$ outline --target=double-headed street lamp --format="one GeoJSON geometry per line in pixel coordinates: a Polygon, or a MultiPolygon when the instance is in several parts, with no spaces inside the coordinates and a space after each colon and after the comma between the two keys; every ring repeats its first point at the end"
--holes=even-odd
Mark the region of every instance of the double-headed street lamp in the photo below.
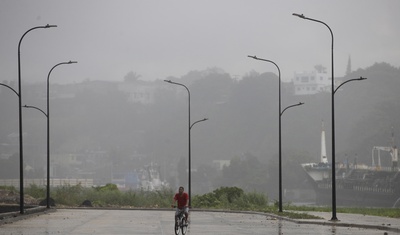
{"type": "MultiPolygon", "coordinates": [[[[302,14],[293,13],[292,15],[303,19],[312,21],[323,24],[324,25],[329,29],[331,36],[331,82],[332,80],[331,87],[331,105],[332,113],[331,111],[332,118],[331,116],[332,122],[332,177],[332,216],[331,220],[333,221],[337,221],[338,219],[336,215],[336,178],[335,161],[336,163],[335,156],[335,116],[334,99],[334,95],[337,89],[337,87],[335,90],[334,73],[334,38],[333,33],[330,27],[325,22],[311,18],[306,17],[302,14]]],[[[351,81],[361,80],[365,80],[360,78],[358,79],[351,79],[341,84],[338,88],[344,84],[351,81]]]]}
{"type": "Polygon", "coordinates": [[[46,116],[47,120],[47,189],[46,204],[47,208],[50,208],[50,122],[49,93],[49,83],[50,75],[54,68],[55,68],[60,65],[78,63],[75,61],[70,61],[66,62],[63,62],[59,63],[52,67],[52,68],[49,72],[47,78],[47,113],[46,113],[42,110],[41,109],[34,106],[30,106],[26,105],[24,107],[28,108],[32,108],[36,109],[40,111],[46,116]]]}
{"type": "Polygon", "coordinates": [[[21,79],[21,72],[20,53],[20,49],[21,43],[26,34],[33,30],[38,29],[43,29],[48,28],[57,27],[57,25],[52,25],[46,24],[48,25],[34,27],[25,32],[20,39],[18,46],[18,86],[19,108],[19,128],[20,160],[20,214],[24,214],[24,194],[23,173],[23,140],[22,121],[22,100],[21,79]]]}
{"type": "Polygon", "coordinates": [[[190,91],[187,86],[186,86],[183,84],[171,81],[172,80],[163,80],[168,83],[177,85],[182,86],[187,90],[188,94],[188,183],[189,201],[189,207],[191,204],[191,162],[191,121],[190,96],[190,91]]]}
{"type": "Polygon", "coordinates": [[[332,122],[332,156],[332,216],[331,220],[333,221],[337,221],[338,219],[336,215],[336,186],[335,153],[335,136],[334,105],[334,94],[335,90],[334,73],[334,38],[333,33],[330,27],[325,23],[319,20],[314,19],[306,17],[302,14],[293,13],[292,15],[295,16],[308,20],[323,24],[324,25],[329,29],[331,36],[331,107],[332,113],[331,111],[332,118],[331,116],[332,122]]]}
{"type": "Polygon", "coordinates": [[[274,62],[270,60],[259,58],[255,56],[247,56],[250,58],[267,62],[274,64],[277,68],[278,69],[279,87],[278,91],[279,91],[279,140],[279,212],[282,212],[282,158],[281,129],[281,117],[283,113],[286,109],[304,104],[300,102],[300,103],[292,105],[289,106],[282,111],[281,110],[281,74],[279,66],[274,62]]]}
{"type": "Polygon", "coordinates": [[[188,87],[183,84],[171,81],[172,80],[163,80],[168,83],[177,85],[182,86],[187,90],[188,94],[188,182],[189,202],[189,208],[191,205],[191,129],[193,126],[195,124],[199,122],[209,120],[205,118],[201,120],[197,121],[192,124],[191,123],[191,118],[190,99],[190,92],[188,88],[188,87]]]}

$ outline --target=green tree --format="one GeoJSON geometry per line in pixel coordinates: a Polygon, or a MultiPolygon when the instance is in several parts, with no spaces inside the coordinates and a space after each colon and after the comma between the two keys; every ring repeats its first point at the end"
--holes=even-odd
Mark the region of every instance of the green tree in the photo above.
{"type": "Polygon", "coordinates": [[[320,73],[326,73],[326,67],[325,67],[322,65],[315,65],[314,67],[317,72],[320,73]]]}
{"type": "Polygon", "coordinates": [[[248,152],[240,158],[237,157],[232,159],[230,165],[223,168],[222,175],[218,182],[219,185],[230,187],[239,187],[248,192],[251,191],[265,192],[267,187],[266,182],[267,175],[266,172],[266,165],[261,163],[258,158],[248,152]]]}
{"type": "Polygon", "coordinates": [[[138,79],[142,76],[138,74],[135,72],[131,71],[127,73],[124,77],[124,81],[127,82],[134,82],[138,80],[138,79]]]}

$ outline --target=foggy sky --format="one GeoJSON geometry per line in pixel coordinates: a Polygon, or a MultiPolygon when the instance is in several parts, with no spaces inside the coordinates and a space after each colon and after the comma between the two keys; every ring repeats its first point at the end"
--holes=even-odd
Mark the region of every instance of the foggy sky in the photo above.
{"type": "Polygon", "coordinates": [[[238,79],[252,70],[259,72],[276,72],[274,67],[263,62],[249,59],[246,55],[254,55],[271,60],[278,64],[281,70],[283,80],[288,81],[292,79],[294,72],[309,71],[317,64],[322,64],[330,70],[330,55],[331,37],[329,31],[324,25],[294,17],[291,13],[301,13],[308,17],[323,21],[331,27],[334,35],[335,76],[344,76],[349,56],[351,56],[353,70],[370,66],[376,62],[387,62],[396,67],[400,66],[400,13],[400,1],[394,0],[316,1],[262,0],[256,1],[222,0],[189,1],[185,0],[169,1],[137,1],[73,0],[63,1],[41,0],[0,0],[0,81],[17,79],[17,54],[18,43],[24,32],[33,27],[48,24],[57,24],[57,28],[35,30],[25,35],[21,47],[22,82],[45,82],[49,71],[55,64],[75,59],[79,63],[62,67],[52,73],[52,83],[80,82],[86,79],[120,81],[130,70],[140,74],[142,80],[164,79],[169,76],[180,77],[192,70],[202,70],[216,66],[238,79]]]}

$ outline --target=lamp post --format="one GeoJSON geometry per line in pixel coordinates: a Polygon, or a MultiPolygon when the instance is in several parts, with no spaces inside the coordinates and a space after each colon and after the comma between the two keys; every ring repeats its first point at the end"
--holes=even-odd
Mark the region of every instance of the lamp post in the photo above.
{"type": "Polygon", "coordinates": [[[75,61],[69,61],[67,62],[63,62],[59,63],[52,67],[52,68],[49,72],[47,78],[47,113],[46,113],[42,110],[34,106],[30,106],[26,105],[24,107],[28,108],[32,108],[36,109],[40,111],[46,116],[47,120],[47,187],[46,206],[48,208],[50,208],[50,115],[49,108],[49,83],[50,75],[54,68],[55,68],[60,65],[78,63],[75,61]]]}
{"type": "Polygon", "coordinates": [[[331,82],[332,80],[331,87],[331,108],[332,130],[332,216],[331,220],[333,221],[337,221],[338,219],[336,215],[336,186],[335,153],[335,131],[334,98],[334,94],[335,90],[334,83],[334,50],[334,38],[333,33],[330,27],[325,23],[319,20],[314,19],[306,17],[302,14],[293,13],[292,15],[295,16],[308,20],[323,24],[324,25],[329,29],[331,36],[331,82]]]}
{"type": "Polygon", "coordinates": [[[26,34],[33,30],[38,29],[43,29],[48,28],[57,27],[57,25],[52,25],[46,24],[48,25],[34,27],[25,32],[20,39],[18,46],[18,86],[19,108],[19,131],[20,153],[20,214],[24,214],[24,195],[23,174],[23,140],[22,121],[22,100],[21,79],[21,72],[20,53],[20,49],[21,43],[26,34]]]}
{"type": "Polygon", "coordinates": [[[337,221],[338,219],[336,215],[336,185],[335,154],[335,114],[334,95],[338,88],[348,82],[358,80],[364,80],[364,78],[362,79],[351,79],[341,84],[340,86],[335,89],[334,76],[334,38],[333,33],[330,27],[324,22],[311,18],[306,17],[302,14],[293,13],[292,15],[303,19],[312,21],[323,24],[324,25],[329,29],[331,36],[331,82],[332,80],[331,87],[331,112],[332,118],[331,116],[332,122],[332,177],[332,216],[331,220],[333,221],[337,221]]]}
{"type": "Polygon", "coordinates": [[[48,74],[47,79],[47,116],[46,114],[47,120],[47,191],[46,204],[47,208],[50,208],[50,161],[50,114],[49,109],[50,111],[49,104],[49,83],[50,75],[54,68],[61,65],[77,63],[76,61],[70,61],[66,62],[62,62],[57,64],[52,67],[48,74]]]}
{"type": "Polygon", "coordinates": [[[63,62],[59,63],[52,67],[52,68],[49,72],[47,78],[47,113],[46,113],[42,110],[41,109],[34,106],[30,106],[26,105],[23,107],[27,108],[31,108],[36,109],[40,111],[46,116],[47,120],[47,187],[46,206],[48,208],[50,208],[50,126],[49,97],[49,81],[50,75],[54,68],[55,68],[60,65],[78,63],[75,61],[70,61],[66,62],[63,62]]]}
{"type": "Polygon", "coordinates": [[[278,70],[279,86],[278,90],[279,92],[279,113],[279,162],[279,212],[282,212],[282,162],[281,133],[281,117],[284,111],[289,108],[293,106],[297,106],[303,104],[303,103],[290,106],[281,111],[281,74],[279,66],[274,62],[270,60],[259,58],[256,56],[247,56],[250,58],[257,60],[268,62],[274,64],[278,70]]]}
{"type": "Polygon", "coordinates": [[[191,126],[191,119],[190,114],[191,116],[190,103],[190,92],[188,88],[188,87],[183,84],[171,81],[172,80],[163,80],[168,83],[177,85],[182,86],[187,90],[188,94],[188,182],[189,200],[189,208],[191,205],[191,126]]]}

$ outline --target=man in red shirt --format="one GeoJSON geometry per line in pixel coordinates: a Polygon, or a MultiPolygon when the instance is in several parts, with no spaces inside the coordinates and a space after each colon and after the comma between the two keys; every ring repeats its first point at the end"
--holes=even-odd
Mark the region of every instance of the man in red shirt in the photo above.
{"type": "Polygon", "coordinates": [[[176,206],[175,205],[177,201],[177,207],[175,215],[175,221],[177,224],[177,217],[179,213],[179,212],[183,210],[185,215],[185,219],[186,225],[188,220],[189,204],[189,197],[188,193],[184,192],[184,189],[181,185],[179,188],[179,192],[175,194],[174,199],[173,197],[173,202],[172,206],[176,206]]]}

